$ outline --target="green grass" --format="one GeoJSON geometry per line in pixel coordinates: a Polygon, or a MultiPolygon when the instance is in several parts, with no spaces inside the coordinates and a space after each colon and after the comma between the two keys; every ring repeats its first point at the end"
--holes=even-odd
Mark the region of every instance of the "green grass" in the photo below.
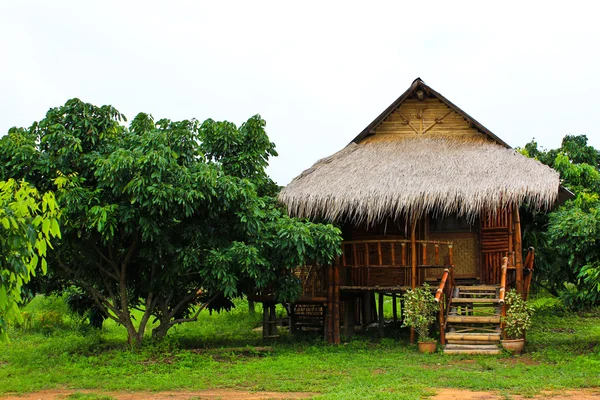
{"type": "MultiPolygon", "coordinates": [[[[547,390],[593,387],[600,383],[600,311],[577,315],[566,313],[553,299],[541,298],[534,302],[538,310],[534,327],[528,333],[527,354],[521,357],[501,356],[450,356],[441,354],[423,355],[409,345],[405,329],[389,332],[390,339],[377,340],[376,333],[355,338],[339,346],[331,346],[314,336],[292,337],[283,332],[281,339],[273,344],[273,352],[231,351],[231,347],[264,346],[259,332],[251,330],[260,325],[260,306],[256,315],[248,315],[246,303],[241,303],[230,313],[202,315],[199,321],[177,327],[163,342],[149,343],[139,350],[130,350],[125,342],[125,330],[109,321],[101,332],[83,329],[62,310],[62,320],[49,318],[55,326],[44,326],[39,323],[39,316],[62,307],[58,299],[37,299],[27,308],[32,316],[32,326],[28,329],[10,331],[12,342],[0,349],[0,394],[58,388],[114,390],[197,390],[211,388],[231,388],[258,391],[300,391],[320,393],[317,399],[419,399],[445,387],[497,391],[504,395],[518,394],[531,395],[547,390]]],[[[72,399],[107,399],[111,397],[76,393],[72,399]]]]}

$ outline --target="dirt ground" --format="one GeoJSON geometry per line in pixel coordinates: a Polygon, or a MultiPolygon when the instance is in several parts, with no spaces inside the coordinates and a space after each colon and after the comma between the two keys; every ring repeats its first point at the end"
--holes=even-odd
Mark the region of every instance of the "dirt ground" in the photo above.
{"type": "MultiPolygon", "coordinates": [[[[226,389],[210,389],[212,390],[192,391],[148,392],[105,392],[86,390],[50,390],[31,393],[22,395],[0,396],[4,400],[58,400],[65,399],[73,393],[93,393],[110,396],[119,400],[261,400],[300,399],[309,398],[316,395],[316,393],[288,392],[254,392],[226,389]]],[[[494,392],[473,391],[457,389],[441,389],[430,399],[435,400],[502,400],[507,398],[494,392]]],[[[600,388],[596,389],[572,390],[558,392],[544,392],[540,395],[532,398],[534,399],[569,400],[595,400],[600,399],[600,388]]],[[[511,396],[516,400],[523,400],[527,397],[519,396],[511,396]]]]}

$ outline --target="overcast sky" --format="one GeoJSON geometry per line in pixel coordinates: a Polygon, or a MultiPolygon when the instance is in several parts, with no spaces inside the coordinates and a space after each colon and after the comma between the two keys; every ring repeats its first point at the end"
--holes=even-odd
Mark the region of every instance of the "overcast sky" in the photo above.
{"type": "Polygon", "coordinates": [[[44,117],[45,111],[74,97],[99,105],[112,104],[130,119],[141,111],[172,119],[226,119],[239,124],[258,112],[267,122],[267,130],[280,155],[269,166],[270,175],[282,186],[317,160],[342,148],[419,77],[515,148],[534,138],[545,148],[558,147],[564,134],[586,134],[593,146],[600,148],[599,100],[600,84],[600,9],[591,1],[496,2],[426,1],[360,2],[358,7],[353,2],[167,1],[0,1],[0,134],[4,134],[11,126],[26,126],[44,117]]]}

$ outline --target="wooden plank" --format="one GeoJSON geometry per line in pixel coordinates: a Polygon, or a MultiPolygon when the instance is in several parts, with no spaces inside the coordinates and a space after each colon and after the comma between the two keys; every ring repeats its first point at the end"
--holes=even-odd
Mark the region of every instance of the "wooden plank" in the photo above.
{"type": "Polygon", "coordinates": [[[518,205],[515,205],[513,210],[514,226],[514,249],[516,257],[516,284],[517,292],[523,296],[525,295],[524,291],[523,278],[523,269],[522,250],[521,227],[518,205]]]}
{"type": "Polygon", "coordinates": [[[384,336],[384,294],[383,292],[379,292],[378,305],[378,320],[379,334],[380,338],[383,338],[384,336]]]}
{"type": "Polygon", "coordinates": [[[339,267],[334,265],[334,295],[333,326],[333,344],[340,344],[341,340],[340,335],[340,296],[339,292],[340,284],[340,280],[339,267]]]}
{"type": "Polygon", "coordinates": [[[493,333],[486,334],[484,333],[463,333],[449,332],[445,334],[447,340],[460,341],[474,341],[489,342],[500,341],[500,333],[495,334],[493,333]]]}
{"type": "Polygon", "coordinates": [[[472,349],[447,349],[449,350],[444,349],[444,353],[447,354],[458,354],[479,355],[498,354],[502,353],[500,349],[491,350],[493,349],[488,350],[472,349]]]}
{"type": "Polygon", "coordinates": [[[453,298],[450,302],[454,304],[471,303],[499,303],[500,301],[499,299],[493,298],[453,298]]]}
{"type": "Polygon", "coordinates": [[[447,323],[474,323],[491,324],[500,323],[501,319],[500,315],[488,316],[455,316],[451,315],[447,317],[447,323]]]}
{"type": "Polygon", "coordinates": [[[476,291],[494,291],[500,287],[497,285],[476,285],[470,286],[460,285],[456,287],[461,291],[463,290],[476,291]]]}
{"type": "Polygon", "coordinates": [[[444,348],[447,349],[475,349],[484,350],[489,349],[491,350],[496,349],[499,347],[495,344],[449,344],[444,348]]]}

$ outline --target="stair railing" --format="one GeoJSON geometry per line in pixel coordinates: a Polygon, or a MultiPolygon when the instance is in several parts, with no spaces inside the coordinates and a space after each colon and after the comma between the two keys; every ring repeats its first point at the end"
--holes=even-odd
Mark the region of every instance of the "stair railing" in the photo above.
{"type": "MultiPolygon", "coordinates": [[[[443,295],[445,292],[448,293],[446,285],[450,276],[450,289],[453,285],[453,267],[451,264],[450,267],[445,269],[444,270],[441,281],[436,291],[435,297],[435,301],[439,304],[439,314],[440,336],[440,341],[442,345],[445,345],[445,326],[446,328],[445,319],[446,313],[444,307],[444,300],[443,295]]],[[[450,300],[448,294],[446,297],[446,303],[449,303],[450,300]]]]}
{"type": "Polygon", "coordinates": [[[504,317],[506,316],[505,293],[506,295],[506,284],[508,265],[508,257],[503,257],[503,263],[501,269],[501,274],[499,294],[499,302],[501,305],[501,315],[502,317],[501,328],[504,333],[504,317]]]}
{"type": "Polygon", "coordinates": [[[528,298],[530,288],[532,279],[532,275],[534,267],[535,251],[534,247],[529,247],[527,255],[524,264],[524,271],[526,275],[524,279],[524,299],[527,300],[528,298]]]}

